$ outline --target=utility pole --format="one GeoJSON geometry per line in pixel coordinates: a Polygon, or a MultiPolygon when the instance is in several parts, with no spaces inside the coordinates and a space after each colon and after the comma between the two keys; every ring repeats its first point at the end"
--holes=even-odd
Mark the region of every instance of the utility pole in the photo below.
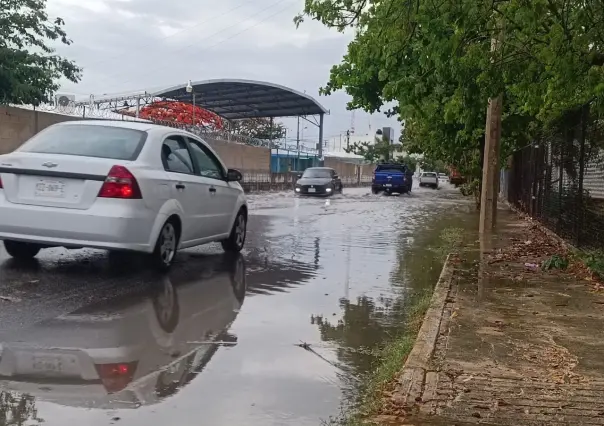
{"type": "Polygon", "coordinates": [[[300,144],[300,118],[298,115],[297,120],[297,142],[296,147],[297,145],[297,149],[299,152],[300,144]]]}
{"type": "MultiPolygon", "coordinates": [[[[499,161],[501,134],[501,127],[503,103],[503,95],[499,94],[497,97],[489,99],[486,121],[484,155],[482,177],[481,199],[479,233],[482,234],[490,232],[496,224],[498,191],[499,167],[499,161]]],[[[503,34],[503,30],[500,28],[498,34],[492,39],[491,46],[491,52],[499,52],[503,34]]]]}
{"type": "Polygon", "coordinates": [[[347,149],[349,149],[350,143],[350,130],[347,130],[346,135],[346,145],[347,149]]]}

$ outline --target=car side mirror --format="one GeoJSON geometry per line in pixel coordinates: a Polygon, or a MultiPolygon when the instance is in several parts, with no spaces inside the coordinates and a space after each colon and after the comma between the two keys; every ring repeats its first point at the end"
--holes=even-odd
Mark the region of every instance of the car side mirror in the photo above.
{"type": "Polygon", "coordinates": [[[302,174],[297,174],[297,178],[299,179],[302,178],[302,174]]]}
{"type": "Polygon", "coordinates": [[[225,179],[229,182],[233,182],[238,181],[236,182],[242,181],[243,177],[242,173],[238,170],[234,169],[228,169],[227,174],[227,179],[225,179]]]}
{"type": "Polygon", "coordinates": [[[334,179],[338,179],[340,177],[336,174],[334,175],[333,176],[334,179]]]}

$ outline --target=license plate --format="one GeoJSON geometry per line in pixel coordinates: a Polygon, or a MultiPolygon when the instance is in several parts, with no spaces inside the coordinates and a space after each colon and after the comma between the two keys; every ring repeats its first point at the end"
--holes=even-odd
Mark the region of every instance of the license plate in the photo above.
{"type": "Polygon", "coordinates": [[[63,198],[64,196],[65,183],[60,181],[41,180],[36,183],[35,190],[35,195],[38,197],[63,198]]]}
{"type": "Polygon", "coordinates": [[[310,193],[315,193],[316,191],[316,189],[314,188],[309,188],[308,191],[310,193]]]}
{"type": "Polygon", "coordinates": [[[35,372],[50,372],[55,373],[62,372],[62,363],[60,357],[40,356],[34,356],[32,360],[32,370],[35,372]]]}
{"type": "Polygon", "coordinates": [[[392,187],[392,184],[386,184],[383,186],[388,187],[392,187]]]}

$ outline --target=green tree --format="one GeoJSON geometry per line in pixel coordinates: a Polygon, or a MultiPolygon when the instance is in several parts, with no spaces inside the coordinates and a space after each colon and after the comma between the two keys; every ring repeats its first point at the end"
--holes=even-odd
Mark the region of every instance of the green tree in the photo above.
{"type": "Polygon", "coordinates": [[[465,173],[479,174],[484,136],[486,106],[489,98],[503,92],[504,100],[502,156],[534,139],[566,112],[591,102],[599,111],[604,105],[604,27],[601,20],[604,15],[604,2],[593,0],[572,3],[567,0],[503,0],[499,1],[447,0],[436,2],[424,0],[305,0],[304,14],[294,19],[298,25],[308,16],[340,31],[352,27],[356,35],[341,63],[332,68],[329,82],[321,90],[324,95],[343,89],[353,98],[347,107],[379,112],[388,101],[397,105],[387,113],[396,115],[405,122],[404,146],[408,153],[423,153],[427,157],[453,165],[465,173]],[[500,49],[491,51],[491,42],[502,35],[500,49]]]}
{"type": "Polygon", "coordinates": [[[73,82],[80,81],[82,71],[72,62],[56,54],[56,50],[47,45],[47,41],[57,40],[66,45],[72,44],[63,29],[64,22],[60,17],[50,21],[46,11],[46,0],[0,0],[0,103],[37,104],[50,100],[59,87],[58,80],[63,77],[73,82]]]}
{"type": "Polygon", "coordinates": [[[276,140],[284,138],[286,135],[286,127],[281,123],[275,122],[273,121],[271,126],[271,120],[268,118],[250,118],[248,119],[235,120],[231,122],[231,129],[234,133],[258,139],[267,140],[276,140]]]}

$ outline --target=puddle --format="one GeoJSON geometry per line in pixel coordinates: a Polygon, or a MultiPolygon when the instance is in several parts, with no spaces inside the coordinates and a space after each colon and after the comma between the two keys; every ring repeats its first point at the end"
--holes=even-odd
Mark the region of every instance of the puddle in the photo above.
{"type": "Polygon", "coordinates": [[[330,199],[302,199],[285,194],[254,195],[247,247],[240,258],[227,258],[214,246],[185,251],[171,275],[160,278],[145,271],[144,265],[123,275],[108,267],[106,256],[95,252],[63,256],[60,264],[56,261],[61,251],[46,253],[35,267],[25,269],[3,264],[0,276],[0,291],[9,284],[21,300],[1,309],[0,320],[4,326],[0,366],[0,424],[64,425],[72,419],[87,425],[126,424],[130,425],[177,424],[317,425],[338,413],[342,405],[354,400],[360,382],[373,364],[372,352],[386,337],[400,331],[408,295],[434,286],[442,269],[442,257],[436,250],[443,230],[454,227],[466,230],[469,239],[478,218],[472,203],[462,199],[453,191],[415,191],[411,196],[385,197],[370,195],[366,188],[348,189],[343,196],[330,199]],[[81,256],[89,260],[84,264],[73,259],[81,256]],[[26,283],[36,281],[33,290],[26,283]]]}

